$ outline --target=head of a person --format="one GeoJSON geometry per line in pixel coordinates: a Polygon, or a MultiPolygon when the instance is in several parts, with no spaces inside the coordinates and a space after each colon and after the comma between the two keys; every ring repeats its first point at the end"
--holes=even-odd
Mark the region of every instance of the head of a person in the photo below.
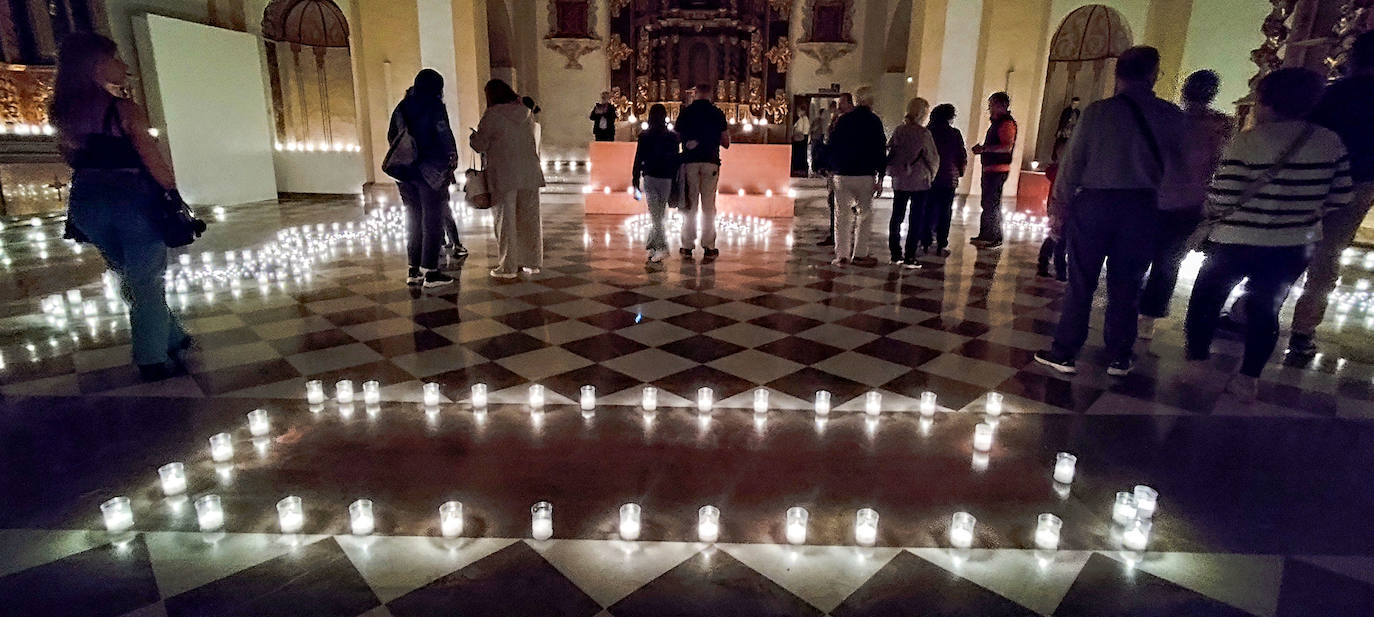
{"type": "Polygon", "coordinates": [[[875,92],[869,87],[865,86],[856,90],[854,94],[854,107],[861,107],[872,108],[875,103],[875,92]]]}
{"type": "Polygon", "coordinates": [[[695,100],[704,101],[711,101],[714,93],[714,87],[708,83],[702,83],[697,85],[693,88],[693,92],[695,100]]]}
{"type": "Polygon", "coordinates": [[[1323,92],[1324,86],[1324,78],[1315,72],[1304,68],[1292,67],[1277,70],[1264,77],[1257,86],[1257,97],[1262,117],[1271,120],[1293,120],[1305,117],[1314,109],[1323,92]]]}
{"type": "Polygon", "coordinates": [[[667,109],[663,104],[657,103],[650,107],[647,118],[647,122],[651,128],[662,128],[666,129],[667,123],[667,109]]]}
{"type": "Polygon", "coordinates": [[[848,93],[844,93],[840,95],[838,103],[838,111],[842,113],[847,113],[851,111],[855,108],[855,99],[853,94],[848,93]]]}
{"type": "Polygon", "coordinates": [[[412,92],[415,96],[425,98],[442,98],[442,94],[444,85],[444,80],[441,74],[432,69],[423,69],[417,73],[414,79],[412,92]]]}
{"type": "Polygon", "coordinates": [[[76,122],[92,114],[103,114],[111,97],[125,86],[128,68],[119,56],[116,43],[107,37],[92,33],[77,33],[65,37],[60,50],[50,114],[53,124],[60,130],[70,127],[76,122]]]}
{"type": "Polygon", "coordinates": [[[1220,84],[1220,77],[1216,72],[1209,70],[1200,70],[1190,74],[1185,80],[1181,91],[1183,103],[1201,106],[1206,106],[1212,103],[1218,93],[1220,84]]]}
{"type": "Polygon", "coordinates": [[[1158,79],[1160,64],[1160,54],[1156,48],[1148,46],[1135,46],[1127,49],[1118,57],[1115,72],[1118,89],[1129,87],[1141,87],[1152,88],[1158,79]]]}
{"type": "Polygon", "coordinates": [[[611,93],[608,91],[604,91],[600,93],[600,102],[604,104],[609,104],[611,99],[611,93]]]}
{"type": "Polygon", "coordinates": [[[990,95],[987,101],[987,108],[990,115],[995,118],[1005,115],[1009,112],[1011,100],[1009,94],[999,91],[990,95]]]}
{"type": "Polygon", "coordinates": [[[924,122],[931,106],[928,101],[920,97],[915,97],[908,102],[906,110],[906,119],[908,123],[917,124],[924,122]]]}
{"type": "Polygon", "coordinates": [[[1355,39],[1350,52],[1350,64],[1352,72],[1366,74],[1374,72],[1374,29],[1362,34],[1355,39]]]}
{"type": "Polygon", "coordinates": [[[929,124],[933,125],[950,126],[957,114],[956,109],[952,104],[945,103],[945,104],[936,105],[930,112],[929,124]]]}
{"type": "Polygon", "coordinates": [[[517,102],[521,99],[505,81],[498,79],[492,79],[486,83],[484,90],[487,100],[488,107],[493,106],[517,102]]]}
{"type": "Polygon", "coordinates": [[[532,113],[537,115],[541,112],[541,108],[536,103],[532,97],[525,96],[520,100],[532,113]]]}
{"type": "Polygon", "coordinates": [[[1081,104],[1081,98],[1076,96],[1071,98],[1070,104],[1071,109],[1078,109],[1081,104]]]}

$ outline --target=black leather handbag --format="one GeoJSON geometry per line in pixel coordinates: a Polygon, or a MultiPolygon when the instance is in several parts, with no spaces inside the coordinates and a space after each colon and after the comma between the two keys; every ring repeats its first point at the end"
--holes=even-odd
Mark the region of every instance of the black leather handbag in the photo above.
{"type": "Polygon", "coordinates": [[[165,244],[170,248],[177,248],[189,245],[201,236],[207,229],[207,224],[196,217],[175,189],[160,192],[153,206],[152,218],[155,226],[160,230],[165,244]]]}

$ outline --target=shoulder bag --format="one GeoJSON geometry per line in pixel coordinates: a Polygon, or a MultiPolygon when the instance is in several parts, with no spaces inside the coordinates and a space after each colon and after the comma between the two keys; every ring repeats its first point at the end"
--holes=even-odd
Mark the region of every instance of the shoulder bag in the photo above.
{"type": "Polygon", "coordinates": [[[485,155],[478,153],[477,157],[479,162],[480,169],[476,168],[469,168],[465,173],[465,182],[463,187],[465,199],[469,205],[475,209],[482,210],[490,209],[492,206],[491,193],[488,185],[485,161],[485,155]]]}
{"type": "Polygon", "coordinates": [[[399,122],[395,136],[391,141],[386,154],[382,162],[382,171],[396,180],[407,180],[413,176],[412,171],[418,161],[419,156],[418,145],[408,126],[408,122],[403,113],[398,108],[397,115],[399,122]]]}
{"type": "MultiPolygon", "coordinates": [[[[153,226],[161,235],[165,245],[170,248],[180,248],[191,244],[207,230],[207,223],[197,218],[176,189],[164,190],[156,181],[139,155],[142,181],[149,186],[150,202],[146,213],[153,226]]],[[[116,102],[112,103],[103,127],[104,134],[110,134],[112,119],[114,126],[120,128],[120,132],[124,133],[116,102]]]]}
{"type": "Polygon", "coordinates": [[[1205,218],[1187,239],[1186,245],[1189,250],[1201,250],[1207,242],[1211,234],[1221,222],[1241,207],[1252,200],[1284,170],[1297,152],[1308,141],[1315,131],[1315,125],[1308,123],[1304,129],[1292,143],[1282,152],[1274,164],[1267,168],[1248,185],[1244,189],[1235,204],[1224,209],[1213,209],[1210,203],[1204,207],[1205,218]]]}

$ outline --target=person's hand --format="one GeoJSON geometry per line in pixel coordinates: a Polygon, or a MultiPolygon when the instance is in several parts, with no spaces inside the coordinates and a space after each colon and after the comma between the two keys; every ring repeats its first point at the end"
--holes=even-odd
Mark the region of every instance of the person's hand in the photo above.
{"type": "Polygon", "coordinates": [[[689,140],[683,144],[686,150],[694,150],[699,146],[699,142],[695,140],[689,140]]]}
{"type": "Polygon", "coordinates": [[[977,144],[972,147],[972,153],[976,155],[981,155],[984,151],[984,146],[981,144],[977,144]]]}
{"type": "Polygon", "coordinates": [[[883,190],[883,186],[880,180],[879,182],[874,183],[873,188],[873,194],[874,198],[880,198],[882,194],[883,190]]]}

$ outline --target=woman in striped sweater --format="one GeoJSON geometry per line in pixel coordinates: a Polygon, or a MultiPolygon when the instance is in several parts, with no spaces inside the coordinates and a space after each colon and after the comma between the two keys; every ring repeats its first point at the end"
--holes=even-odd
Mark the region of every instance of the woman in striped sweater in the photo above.
{"type": "Polygon", "coordinates": [[[1207,217],[1212,224],[1204,249],[1207,256],[1194,285],[1186,320],[1187,358],[1194,363],[1207,360],[1222,307],[1236,285],[1247,279],[1245,350],[1240,373],[1229,382],[1228,391],[1246,401],[1255,398],[1258,377],[1275,348],[1279,332],[1278,313],[1291,288],[1308,264],[1312,247],[1321,236],[1323,216],[1350,203],[1351,185],[1348,156],[1337,134],[1303,120],[1322,94],[1322,77],[1305,69],[1291,68],[1272,72],[1259,83],[1255,127],[1238,135],[1226,151],[1208,194],[1207,217]]]}

